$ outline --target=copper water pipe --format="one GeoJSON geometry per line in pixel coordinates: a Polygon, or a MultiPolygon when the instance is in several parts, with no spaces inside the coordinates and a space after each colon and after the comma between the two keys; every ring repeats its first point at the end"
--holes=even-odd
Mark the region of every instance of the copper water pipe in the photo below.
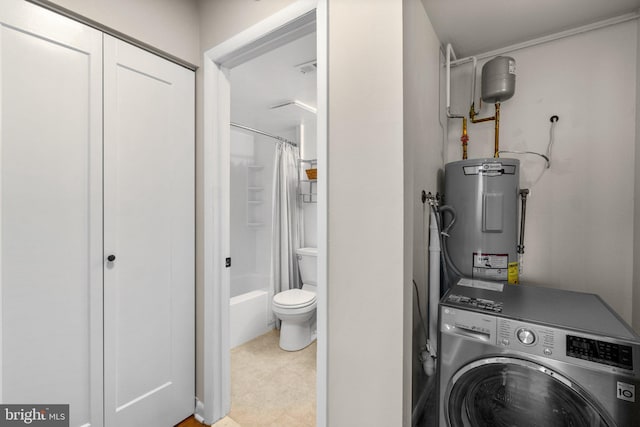
{"type": "Polygon", "coordinates": [[[495,131],[494,154],[494,158],[499,157],[499,131],[500,109],[500,103],[495,103],[495,114],[494,116],[478,119],[476,119],[476,113],[474,108],[474,104],[472,103],[469,113],[470,118],[472,123],[477,123],[489,121],[495,121],[495,131]]]}
{"type": "Polygon", "coordinates": [[[467,159],[467,147],[469,138],[467,132],[467,121],[466,117],[463,117],[462,126],[462,135],[460,139],[462,143],[462,151],[463,149],[462,159],[465,160],[467,159]]]}

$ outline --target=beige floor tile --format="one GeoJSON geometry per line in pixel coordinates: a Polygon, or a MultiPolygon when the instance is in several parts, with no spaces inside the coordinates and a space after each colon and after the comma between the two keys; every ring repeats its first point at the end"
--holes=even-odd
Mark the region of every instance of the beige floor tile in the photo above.
{"type": "Polygon", "coordinates": [[[232,406],[229,417],[243,427],[286,426],[310,427],[315,425],[316,407],[316,352],[317,346],[315,342],[306,348],[297,352],[288,352],[278,348],[279,333],[275,330],[231,350],[231,360],[232,406]]]}

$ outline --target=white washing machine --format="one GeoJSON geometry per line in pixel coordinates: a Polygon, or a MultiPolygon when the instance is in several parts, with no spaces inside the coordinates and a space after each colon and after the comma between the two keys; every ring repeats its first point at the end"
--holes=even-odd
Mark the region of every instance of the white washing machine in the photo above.
{"type": "Polygon", "coordinates": [[[505,285],[464,279],[446,293],[439,305],[439,426],[444,427],[625,427],[640,426],[640,337],[609,307],[597,295],[522,285],[505,285]]]}

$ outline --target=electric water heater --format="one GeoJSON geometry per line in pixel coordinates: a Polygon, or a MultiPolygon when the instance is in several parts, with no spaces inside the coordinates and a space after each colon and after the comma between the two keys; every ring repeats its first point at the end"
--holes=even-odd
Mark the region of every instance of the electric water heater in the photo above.
{"type": "MultiPolygon", "coordinates": [[[[457,269],[466,276],[478,279],[500,281],[514,283],[518,283],[518,207],[519,185],[519,160],[503,158],[483,158],[451,162],[445,165],[445,204],[451,207],[455,213],[455,221],[448,231],[449,236],[445,240],[449,257],[457,269]]],[[[443,220],[444,229],[451,223],[452,215],[445,214],[443,220]]]]}

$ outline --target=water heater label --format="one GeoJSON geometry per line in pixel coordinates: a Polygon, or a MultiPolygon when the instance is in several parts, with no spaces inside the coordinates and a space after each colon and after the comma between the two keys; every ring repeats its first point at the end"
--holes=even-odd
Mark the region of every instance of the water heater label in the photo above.
{"type": "Polygon", "coordinates": [[[508,269],[508,254],[495,254],[473,253],[473,266],[480,268],[493,268],[508,269]]]}
{"type": "Polygon", "coordinates": [[[508,266],[509,268],[508,254],[490,254],[473,252],[473,275],[476,276],[496,280],[507,280],[508,276],[508,266]]]}

